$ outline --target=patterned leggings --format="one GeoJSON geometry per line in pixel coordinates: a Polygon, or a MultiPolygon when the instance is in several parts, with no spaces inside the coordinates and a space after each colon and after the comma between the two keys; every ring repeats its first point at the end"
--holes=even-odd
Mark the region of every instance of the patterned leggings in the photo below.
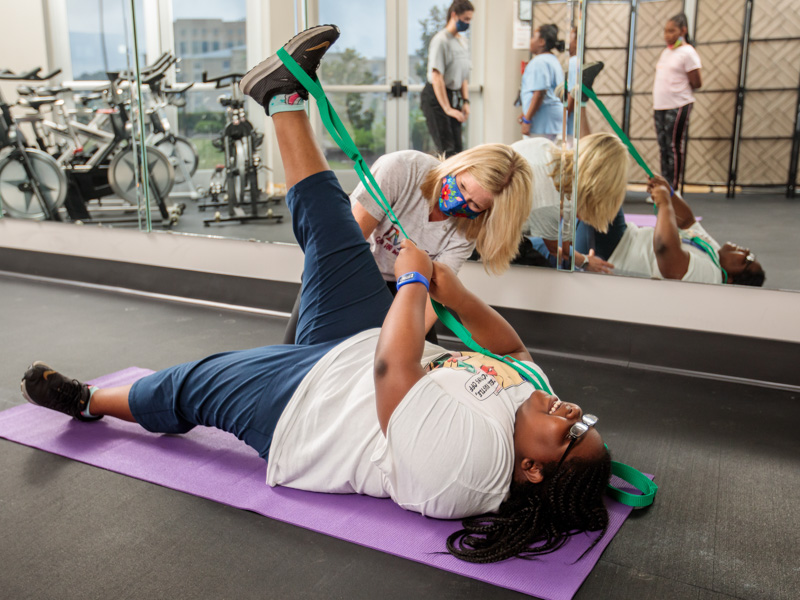
{"type": "Polygon", "coordinates": [[[679,108],[667,110],[654,110],[655,131],[660,149],[661,163],[661,173],[675,190],[679,189],[683,176],[683,172],[685,165],[685,140],[689,122],[689,117],[694,104],[690,103],[679,108]]]}

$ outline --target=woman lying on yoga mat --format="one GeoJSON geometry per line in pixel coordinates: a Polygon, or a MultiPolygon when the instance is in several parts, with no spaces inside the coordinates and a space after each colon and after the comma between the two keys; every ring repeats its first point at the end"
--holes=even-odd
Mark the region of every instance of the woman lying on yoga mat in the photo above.
{"type": "MultiPolygon", "coordinates": [[[[532,207],[524,228],[526,235],[543,239],[549,253],[556,253],[561,215],[561,188],[569,205],[564,214],[565,236],[570,237],[572,197],[578,197],[577,218],[590,224],[598,231],[606,230],[623,203],[627,186],[628,150],[619,138],[609,133],[595,133],[580,139],[578,152],[579,174],[578,188],[575,195],[572,188],[575,150],[569,149],[563,152],[557,145],[544,138],[533,138],[516,142],[511,146],[527,160],[533,170],[533,186],[532,207]]],[[[576,254],[576,265],[591,271],[606,272],[614,266],[590,252],[576,254]]]]}
{"type": "Polygon", "coordinates": [[[607,232],[599,232],[584,223],[579,223],[576,234],[576,249],[582,252],[594,251],[615,265],[615,271],[622,274],[659,279],[672,279],[705,283],[763,286],[765,275],[763,268],[750,250],[729,242],[721,246],[696,219],[690,207],[677,191],[673,192],[664,177],[656,175],[649,181],[648,190],[658,209],[656,227],[639,227],[626,221],[621,208],[607,232]]]}
{"type": "MultiPolygon", "coordinates": [[[[463,286],[449,267],[436,263],[409,241],[404,241],[394,267],[399,289],[393,300],[350,208],[350,204],[318,146],[299,97],[306,93],[275,55],[253,68],[241,82],[243,91],[265,107],[273,122],[290,191],[287,196],[294,231],[305,256],[305,275],[296,345],[279,345],[219,354],[157,372],[125,387],[97,389],[64,376],[39,361],[26,370],[21,386],[27,400],[87,422],[109,416],[133,422],[154,433],[184,434],[197,425],[213,426],[236,435],[267,460],[267,483],[314,491],[389,497],[405,509],[438,518],[464,518],[464,528],[446,541],[449,551],[466,561],[489,562],[554,550],[576,531],[605,531],[609,519],[602,499],[610,476],[610,460],[593,418],[575,405],[537,389],[504,362],[474,353],[449,352],[424,342],[424,316],[428,293],[457,313],[477,341],[495,353],[523,360],[546,380],[510,324],[463,286]]],[[[314,74],[326,50],[339,36],[336,26],[325,25],[301,32],[284,47],[306,73],[314,74]]]]}

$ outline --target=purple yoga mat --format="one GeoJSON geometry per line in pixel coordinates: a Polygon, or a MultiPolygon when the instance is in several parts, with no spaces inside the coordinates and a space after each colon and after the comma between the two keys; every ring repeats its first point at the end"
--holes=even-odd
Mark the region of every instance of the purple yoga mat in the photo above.
{"type": "MultiPolygon", "coordinates": [[[[640,227],[655,227],[657,219],[656,215],[650,214],[639,214],[625,213],[625,219],[626,223],[633,223],[640,227]]],[[[701,221],[703,217],[696,217],[696,221],[701,221]]]]}
{"type": "MultiPolygon", "coordinates": [[[[0,411],[0,437],[92,465],[259,514],[381,551],[548,600],[563,600],[572,598],[630,512],[630,508],[607,499],[610,516],[609,530],[603,540],[579,562],[572,564],[590,544],[596,534],[574,536],[560,551],[535,561],[515,559],[489,565],[474,565],[437,552],[445,551],[444,541],[448,535],[460,527],[459,522],[431,519],[401,509],[390,500],[356,495],[322,494],[266,485],[266,463],[250,448],[230,434],[211,428],[199,427],[182,436],[152,434],[133,424],[107,418],[95,423],[83,423],[51,410],[27,404],[0,411]]],[[[153,371],[133,367],[89,382],[104,387],[129,384],[153,371]]]]}

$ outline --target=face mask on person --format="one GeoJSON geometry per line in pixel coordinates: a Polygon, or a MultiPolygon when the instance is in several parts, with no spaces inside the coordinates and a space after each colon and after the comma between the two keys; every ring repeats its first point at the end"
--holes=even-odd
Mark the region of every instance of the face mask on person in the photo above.
{"type": "Polygon", "coordinates": [[[455,176],[451,175],[443,177],[441,194],[439,200],[439,208],[442,213],[448,216],[475,219],[481,214],[470,209],[467,203],[457,185],[455,176]]]}
{"type": "Polygon", "coordinates": [[[459,19],[457,19],[456,24],[456,30],[461,33],[466,32],[469,28],[470,24],[467,22],[462,21],[459,19]]]}

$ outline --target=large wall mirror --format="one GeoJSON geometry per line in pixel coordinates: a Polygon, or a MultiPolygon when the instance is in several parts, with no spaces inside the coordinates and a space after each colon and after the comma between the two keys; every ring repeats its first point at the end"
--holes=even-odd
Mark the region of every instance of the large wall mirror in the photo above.
{"type": "MultiPolygon", "coordinates": [[[[692,254],[692,262],[671,275],[667,272],[676,261],[663,258],[665,240],[676,234],[670,226],[659,232],[669,214],[653,206],[644,169],[631,159],[624,205],[606,235],[592,230],[582,238],[579,224],[576,249],[592,248],[614,264],[616,275],[674,278],[709,283],[759,284],[758,269],[764,269],[764,289],[800,290],[800,271],[793,260],[800,248],[793,231],[800,222],[800,207],[794,193],[798,180],[800,93],[800,19],[777,0],[629,0],[586,3],[584,66],[601,60],[605,66],[595,79],[592,88],[654,173],[665,177],[677,193],[670,202],[684,254],[692,254]],[[725,270],[710,268],[703,276],[700,265],[714,260],[714,254],[725,270]],[[687,29],[671,18],[682,13],[687,16],[687,29]],[[689,80],[698,63],[700,81],[689,80]]],[[[592,101],[583,109],[592,133],[613,132],[613,128],[592,101]]],[[[599,175],[589,167],[577,177],[595,178],[599,175]]],[[[583,128],[580,143],[585,151],[589,149],[583,128]]]]}
{"type": "MultiPolygon", "coordinates": [[[[0,190],[5,218],[56,218],[75,223],[278,242],[294,243],[285,202],[282,170],[263,109],[242,97],[236,84],[243,73],[294,31],[315,23],[338,22],[343,33],[320,71],[321,80],[343,122],[370,165],[382,154],[409,149],[436,152],[421,106],[429,42],[445,25],[448,0],[361,0],[345,3],[323,0],[264,3],[256,0],[45,0],[21,4],[7,28],[26,39],[7,39],[0,68],[0,86],[6,106],[0,138],[0,190]],[[9,158],[13,152],[29,158],[23,163],[9,158]]],[[[499,43],[509,48],[503,56],[516,63],[503,82],[515,97],[525,65],[536,58],[527,41],[544,25],[556,25],[565,50],[553,52],[566,85],[552,91],[561,99],[590,71],[596,95],[654,173],[671,175],[662,162],[654,115],[653,88],[666,47],[665,32],[671,17],[685,12],[688,38],[680,42],[700,56],[702,85],[692,91],[693,105],[674,119],[684,160],[672,169],[672,183],[706,233],[718,243],[735,242],[745,270],[760,264],[767,275],[763,288],[800,290],[795,189],[799,180],[798,85],[800,81],[800,19],[781,11],[780,0],[570,0],[515,2],[502,23],[489,17],[490,3],[473,0],[476,9],[470,29],[463,34],[473,66],[469,84],[470,114],[460,133],[464,149],[487,142],[522,143],[522,132],[493,130],[485,125],[499,110],[515,128],[523,106],[484,106],[485,82],[499,43]],[[514,34],[498,41],[498,32],[514,34]]],[[[575,219],[592,220],[581,208],[581,190],[599,188],[593,171],[581,160],[550,163],[541,179],[564,182],[546,213],[549,230],[528,235],[517,263],[570,270],[613,263],[607,239],[600,244],[575,219]]],[[[592,146],[590,135],[615,131],[592,99],[573,103],[560,133],[545,137],[555,155],[587,152],[592,146]]],[[[613,214],[626,230],[653,228],[657,224],[644,170],[629,157],[621,215],[613,214]]],[[[312,119],[329,161],[349,193],[357,186],[350,164],[323,128],[312,105],[312,119]]],[[[613,275],[652,277],[654,272],[620,261],[613,275]]],[[[684,251],[710,254],[693,236],[681,236],[684,251]]],[[[640,252],[645,263],[655,250],[650,247],[640,252]]]]}
{"type": "MultiPolygon", "coordinates": [[[[144,191],[147,184],[166,195],[173,169],[168,156],[154,152],[145,160],[147,106],[142,103],[139,75],[146,60],[143,49],[146,32],[142,19],[143,0],[52,0],[17,4],[14,11],[7,11],[0,71],[0,109],[3,113],[0,128],[0,215],[8,219],[49,220],[72,224],[147,229],[152,221],[150,210],[144,191]]],[[[171,215],[165,210],[163,219],[168,221],[171,215]]]]}

